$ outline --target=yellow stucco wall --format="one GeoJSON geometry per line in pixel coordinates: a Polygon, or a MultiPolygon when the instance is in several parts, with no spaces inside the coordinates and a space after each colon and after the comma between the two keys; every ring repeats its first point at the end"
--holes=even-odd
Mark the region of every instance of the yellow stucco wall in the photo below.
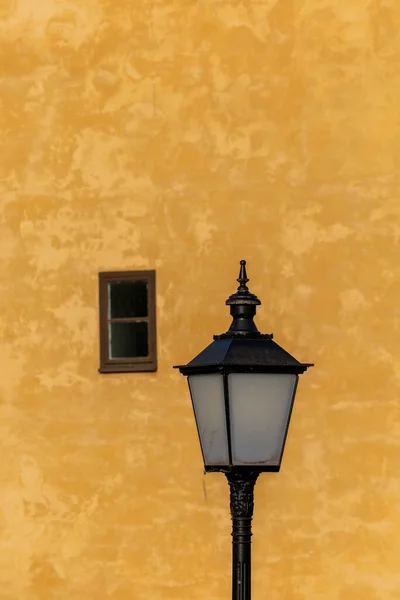
{"type": "Polygon", "coordinates": [[[257,483],[253,554],[253,598],[260,600],[391,600],[400,598],[400,373],[399,369],[400,229],[400,2],[389,0],[1,0],[0,301],[0,600],[222,600],[230,597],[230,528],[227,484],[223,475],[204,475],[185,380],[170,367],[191,358],[230,323],[224,301],[233,290],[240,258],[247,258],[252,290],[264,300],[256,323],[301,359],[318,365],[301,380],[281,474],[263,475],[257,483]],[[157,268],[159,370],[155,374],[98,375],[97,271],[157,268]]]}

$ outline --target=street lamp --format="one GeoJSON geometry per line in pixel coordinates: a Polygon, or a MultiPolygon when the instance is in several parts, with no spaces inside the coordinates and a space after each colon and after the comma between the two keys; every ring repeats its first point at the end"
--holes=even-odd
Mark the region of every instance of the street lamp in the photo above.
{"type": "Polygon", "coordinates": [[[230,328],[226,333],[214,336],[214,341],[187,364],[176,367],[188,380],[205,468],[206,472],[224,472],[230,487],[230,506],[232,521],[233,550],[232,593],[233,600],[251,600],[251,524],[254,502],[254,486],[260,472],[279,472],[299,376],[312,364],[299,362],[275,342],[272,334],[260,334],[254,322],[256,307],[262,303],[247,287],[246,260],[240,263],[239,288],[226,302],[233,318],[230,328]]]}

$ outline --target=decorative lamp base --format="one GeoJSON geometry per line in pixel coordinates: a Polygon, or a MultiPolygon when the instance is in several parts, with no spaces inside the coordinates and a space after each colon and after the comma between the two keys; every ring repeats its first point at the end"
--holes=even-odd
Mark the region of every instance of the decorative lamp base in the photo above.
{"type": "Polygon", "coordinates": [[[232,600],[251,600],[251,538],[252,534],[251,527],[254,505],[254,488],[259,472],[254,471],[225,473],[230,487],[230,506],[232,521],[232,549],[233,553],[232,558],[232,600]]]}

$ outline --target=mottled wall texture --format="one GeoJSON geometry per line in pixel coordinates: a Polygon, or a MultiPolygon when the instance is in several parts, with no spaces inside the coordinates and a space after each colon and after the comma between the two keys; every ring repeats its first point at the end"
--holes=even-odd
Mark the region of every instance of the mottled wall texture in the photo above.
{"type": "Polygon", "coordinates": [[[256,485],[253,586],[255,600],[398,600],[400,596],[400,249],[400,2],[394,0],[1,0],[0,323],[0,599],[14,600],[224,600],[230,597],[230,527],[227,484],[222,474],[203,475],[201,457],[185,380],[170,367],[191,358],[230,323],[224,301],[233,290],[240,258],[247,258],[252,290],[263,300],[256,322],[302,360],[317,363],[301,380],[281,474],[264,474],[256,485]],[[156,268],[159,366],[157,373],[99,375],[97,271],[156,268]]]}

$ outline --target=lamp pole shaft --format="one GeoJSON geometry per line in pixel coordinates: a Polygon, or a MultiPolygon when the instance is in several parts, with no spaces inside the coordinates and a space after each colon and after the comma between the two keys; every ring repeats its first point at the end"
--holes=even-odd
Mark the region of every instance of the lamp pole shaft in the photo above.
{"type": "Polygon", "coordinates": [[[251,538],[252,534],[251,527],[254,505],[254,488],[259,472],[250,471],[248,472],[236,472],[226,473],[230,489],[230,505],[232,524],[232,600],[251,600],[251,538]]]}

